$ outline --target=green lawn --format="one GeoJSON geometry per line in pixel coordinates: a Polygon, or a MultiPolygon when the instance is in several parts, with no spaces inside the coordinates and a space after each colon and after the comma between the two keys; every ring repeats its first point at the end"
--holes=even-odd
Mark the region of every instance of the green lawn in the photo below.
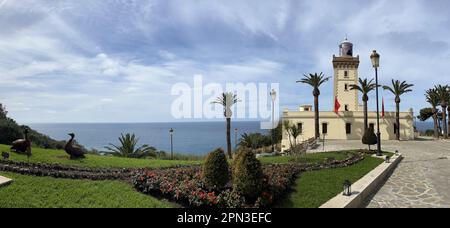
{"type": "MultiPolygon", "coordinates": [[[[329,158],[333,158],[337,160],[342,160],[346,159],[348,155],[346,155],[352,151],[342,151],[340,152],[329,152],[319,153],[307,154],[301,158],[302,163],[303,162],[310,163],[320,163],[324,162],[329,158]]],[[[260,158],[260,160],[263,164],[267,164],[274,163],[280,164],[293,162],[293,157],[289,156],[285,156],[281,157],[282,156],[278,157],[266,157],[260,158]]]]}
{"type": "Polygon", "coordinates": [[[353,183],[357,181],[383,162],[383,159],[374,158],[369,155],[366,155],[364,160],[350,167],[334,169],[328,169],[303,173],[301,175],[297,180],[294,189],[295,189],[281,205],[281,207],[288,208],[317,208],[342,191],[342,187],[344,180],[349,180],[353,183]]]}
{"type": "MultiPolygon", "coordinates": [[[[9,186],[0,188],[0,207],[41,207],[45,208],[60,207],[74,207],[78,208],[93,207],[139,207],[173,207],[177,205],[162,201],[135,191],[129,183],[118,181],[100,181],[57,179],[49,177],[38,177],[22,175],[6,172],[0,172],[0,175],[11,178],[15,181],[9,186]]],[[[318,207],[342,191],[342,184],[345,179],[355,182],[384,161],[367,155],[364,160],[350,167],[324,170],[302,173],[295,185],[295,189],[281,205],[282,207],[307,208],[314,208],[318,207]]],[[[33,155],[29,162],[54,163],[75,166],[113,168],[120,168],[165,167],[178,165],[201,164],[201,161],[194,161],[138,159],[133,159],[105,156],[89,155],[83,160],[70,160],[68,155],[64,151],[33,148],[33,155]]],[[[353,151],[343,151],[341,152],[333,152],[308,154],[303,158],[305,162],[314,163],[320,163],[329,158],[344,160],[353,151]]],[[[292,162],[292,157],[267,157],[259,159],[265,164],[274,163],[287,163],[292,162]]],[[[11,153],[11,160],[18,161],[27,161],[27,156],[11,153]]],[[[0,145],[0,151],[9,151],[9,146],[0,145]]]]}
{"type": "MultiPolygon", "coordinates": [[[[52,163],[57,163],[65,165],[101,168],[143,168],[147,167],[149,168],[168,167],[176,165],[183,165],[200,164],[201,161],[162,160],[150,159],[140,159],[122,158],[109,156],[87,155],[85,159],[75,160],[70,160],[68,155],[63,150],[52,150],[36,148],[32,148],[32,156],[29,161],[31,162],[52,163]]],[[[19,161],[28,161],[27,156],[25,155],[20,155],[16,153],[10,153],[10,160],[19,161]]],[[[10,146],[4,145],[0,145],[0,151],[9,151],[10,146]]]]}
{"type": "Polygon", "coordinates": [[[97,181],[79,180],[59,179],[48,177],[36,177],[4,172],[0,172],[0,175],[11,178],[15,181],[8,186],[0,187],[0,208],[161,208],[172,207],[176,205],[139,193],[134,190],[130,184],[118,181],[97,181]]]}

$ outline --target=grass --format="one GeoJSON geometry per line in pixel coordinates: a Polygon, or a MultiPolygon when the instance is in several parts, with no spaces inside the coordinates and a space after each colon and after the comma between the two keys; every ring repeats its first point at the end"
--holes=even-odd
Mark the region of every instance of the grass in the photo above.
{"type": "Polygon", "coordinates": [[[284,202],[281,203],[281,207],[286,208],[317,208],[341,192],[342,192],[342,187],[344,180],[349,180],[353,183],[360,179],[383,162],[383,160],[378,158],[374,158],[369,155],[366,155],[364,160],[352,166],[344,168],[322,170],[303,173],[301,175],[297,180],[293,191],[284,202]]]}
{"type": "Polygon", "coordinates": [[[0,172],[0,175],[11,178],[15,181],[8,186],[0,187],[0,208],[164,208],[176,206],[176,205],[139,193],[132,188],[130,184],[118,181],[97,181],[79,180],[59,179],[47,177],[36,177],[4,172],[0,172]]]}
{"type": "MultiPolygon", "coordinates": [[[[154,207],[158,208],[173,207],[177,205],[136,192],[129,183],[118,181],[100,181],[57,179],[49,177],[36,177],[0,171],[0,175],[11,178],[15,181],[9,186],[0,188],[0,207],[13,208],[33,207],[44,208],[87,208],[91,207],[98,208],[114,208],[118,207],[145,208],[154,207]]],[[[302,173],[294,186],[294,190],[280,205],[287,208],[317,208],[342,191],[342,183],[346,178],[354,183],[384,161],[367,155],[364,160],[350,167],[324,170],[302,173]]],[[[147,167],[151,168],[166,167],[177,165],[201,164],[201,161],[141,159],[135,159],[105,156],[89,155],[83,160],[70,160],[68,155],[63,150],[52,150],[33,148],[33,155],[29,162],[54,163],[76,166],[99,168],[140,168],[147,167]]],[[[339,160],[346,159],[350,151],[342,151],[340,152],[332,152],[309,154],[305,155],[304,162],[313,163],[320,163],[332,158],[339,160]]],[[[265,157],[260,159],[263,164],[276,163],[291,163],[293,157],[265,157]]],[[[16,161],[29,161],[25,155],[10,153],[10,159],[16,161]]],[[[9,146],[0,144],[0,151],[9,151],[9,146]]]]}
{"type": "MultiPolygon", "coordinates": [[[[187,165],[200,164],[202,161],[173,160],[144,159],[123,158],[110,156],[86,155],[86,159],[70,160],[68,155],[63,150],[53,150],[36,148],[32,148],[32,156],[29,161],[31,162],[52,163],[57,163],[65,165],[86,167],[99,168],[151,168],[168,167],[178,165],[187,165]]],[[[10,160],[17,161],[28,161],[27,155],[22,155],[15,153],[10,153],[10,160]]],[[[0,151],[9,151],[10,146],[4,145],[0,145],[0,151]]]]}
{"type": "MultiPolygon", "coordinates": [[[[351,152],[352,151],[344,151],[340,152],[331,152],[317,153],[307,154],[303,156],[302,155],[301,161],[307,163],[321,163],[326,161],[326,159],[333,158],[337,160],[343,160],[347,158],[347,154],[351,152]]],[[[290,156],[281,156],[279,157],[264,157],[260,158],[260,160],[263,164],[267,164],[274,163],[280,164],[293,162],[294,157],[290,156]]]]}

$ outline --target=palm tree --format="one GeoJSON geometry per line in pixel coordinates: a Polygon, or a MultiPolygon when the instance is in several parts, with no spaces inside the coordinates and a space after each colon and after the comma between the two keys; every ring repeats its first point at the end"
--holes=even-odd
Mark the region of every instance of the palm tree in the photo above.
{"type": "Polygon", "coordinates": [[[231,92],[227,92],[222,94],[222,96],[217,98],[216,100],[211,103],[214,104],[219,104],[223,106],[224,114],[224,115],[226,119],[226,132],[227,148],[227,152],[230,159],[232,159],[231,144],[231,134],[230,136],[231,130],[231,120],[232,114],[231,107],[239,101],[237,98],[237,94],[235,94],[231,92]]]}
{"type": "Polygon", "coordinates": [[[291,129],[290,122],[288,121],[284,121],[283,124],[284,128],[287,133],[290,145],[290,149],[291,148],[293,147],[292,140],[291,129]]]}
{"type": "Polygon", "coordinates": [[[332,77],[327,77],[322,73],[318,74],[316,73],[314,74],[304,75],[304,77],[299,81],[296,82],[298,83],[302,83],[307,84],[313,87],[314,104],[315,112],[315,137],[316,139],[320,138],[319,123],[319,100],[320,92],[319,87],[330,79],[332,77]]]}
{"type": "Polygon", "coordinates": [[[113,154],[115,156],[131,158],[141,158],[149,156],[151,156],[155,157],[156,155],[156,149],[147,145],[143,145],[139,147],[137,147],[139,140],[140,139],[136,138],[135,134],[131,134],[127,133],[126,135],[121,134],[121,137],[119,137],[120,145],[108,144],[111,146],[106,146],[105,149],[107,149],[109,153],[113,154]]]}
{"type": "Polygon", "coordinates": [[[447,139],[448,139],[448,131],[447,114],[447,109],[450,98],[450,90],[449,92],[450,87],[446,85],[446,86],[439,85],[435,87],[436,92],[439,99],[440,105],[442,108],[442,115],[444,134],[444,138],[447,139]]]}
{"type": "Polygon", "coordinates": [[[245,134],[241,135],[241,139],[239,145],[246,148],[250,148],[254,150],[255,150],[262,147],[266,145],[266,141],[267,136],[265,136],[260,133],[254,133],[250,134],[244,133],[245,134]]]}
{"type": "Polygon", "coordinates": [[[428,90],[427,90],[425,95],[426,97],[427,102],[432,106],[432,112],[434,124],[434,136],[435,138],[439,138],[438,125],[438,115],[437,117],[438,111],[437,107],[439,104],[439,98],[436,89],[430,89],[428,90]]]}
{"type": "Polygon", "coordinates": [[[372,78],[369,82],[368,79],[366,79],[362,80],[360,77],[359,82],[360,85],[350,85],[350,90],[357,90],[361,92],[363,94],[362,99],[364,106],[364,132],[366,132],[368,128],[368,99],[369,101],[368,93],[376,88],[376,84],[372,81],[374,80],[372,78]]]}
{"type": "Polygon", "coordinates": [[[290,129],[291,134],[294,139],[294,148],[297,144],[297,139],[300,134],[301,134],[300,130],[297,125],[295,125],[295,124],[291,126],[290,129]]]}
{"type": "Polygon", "coordinates": [[[392,79],[392,87],[387,86],[383,86],[383,89],[386,90],[390,91],[395,97],[396,109],[396,136],[397,140],[400,140],[400,105],[401,101],[400,97],[404,94],[413,91],[410,88],[414,86],[413,84],[407,84],[406,81],[401,82],[397,80],[392,79]]]}

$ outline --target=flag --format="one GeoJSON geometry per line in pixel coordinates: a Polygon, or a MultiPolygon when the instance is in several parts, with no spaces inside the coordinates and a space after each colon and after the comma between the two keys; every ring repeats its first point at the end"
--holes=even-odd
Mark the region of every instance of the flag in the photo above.
{"type": "Polygon", "coordinates": [[[335,103],[334,112],[337,114],[339,114],[339,110],[341,106],[336,96],[335,99],[335,103]]]}
{"type": "Polygon", "coordinates": [[[382,99],[382,118],[385,118],[385,109],[384,100],[384,96],[382,99]]]}

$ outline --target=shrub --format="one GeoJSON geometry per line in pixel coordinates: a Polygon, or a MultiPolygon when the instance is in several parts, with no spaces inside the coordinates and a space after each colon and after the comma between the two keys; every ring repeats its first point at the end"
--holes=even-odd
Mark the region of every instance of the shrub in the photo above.
{"type": "Polygon", "coordinates": [[[248,200],[254,200],[260,195],[263,188],[263,175],[262,166],[260,162],[252,151],[248,150],[243,150],[238,154],[234,163],[233,172],[233,190],[244,196],[248,200]]]}
{"type": "Polygon", "coordinates": [[[368,145],[370,151],[370,146],[373,145],[377,144],[378,140],[376,134],[375,136],[374,129],[372,128],[368,128],[365,133],[362,139],[362,143],[368,145]]]}
{"type": "Polygon", "coordinates": [[[219,148],[208,154],[204,163],[202,173],[202,178],[204,182],[206,187],[210,189],[221,189],[225,187],[228,183],[230,178],[228,162],[223,149],[219,148]]]}

